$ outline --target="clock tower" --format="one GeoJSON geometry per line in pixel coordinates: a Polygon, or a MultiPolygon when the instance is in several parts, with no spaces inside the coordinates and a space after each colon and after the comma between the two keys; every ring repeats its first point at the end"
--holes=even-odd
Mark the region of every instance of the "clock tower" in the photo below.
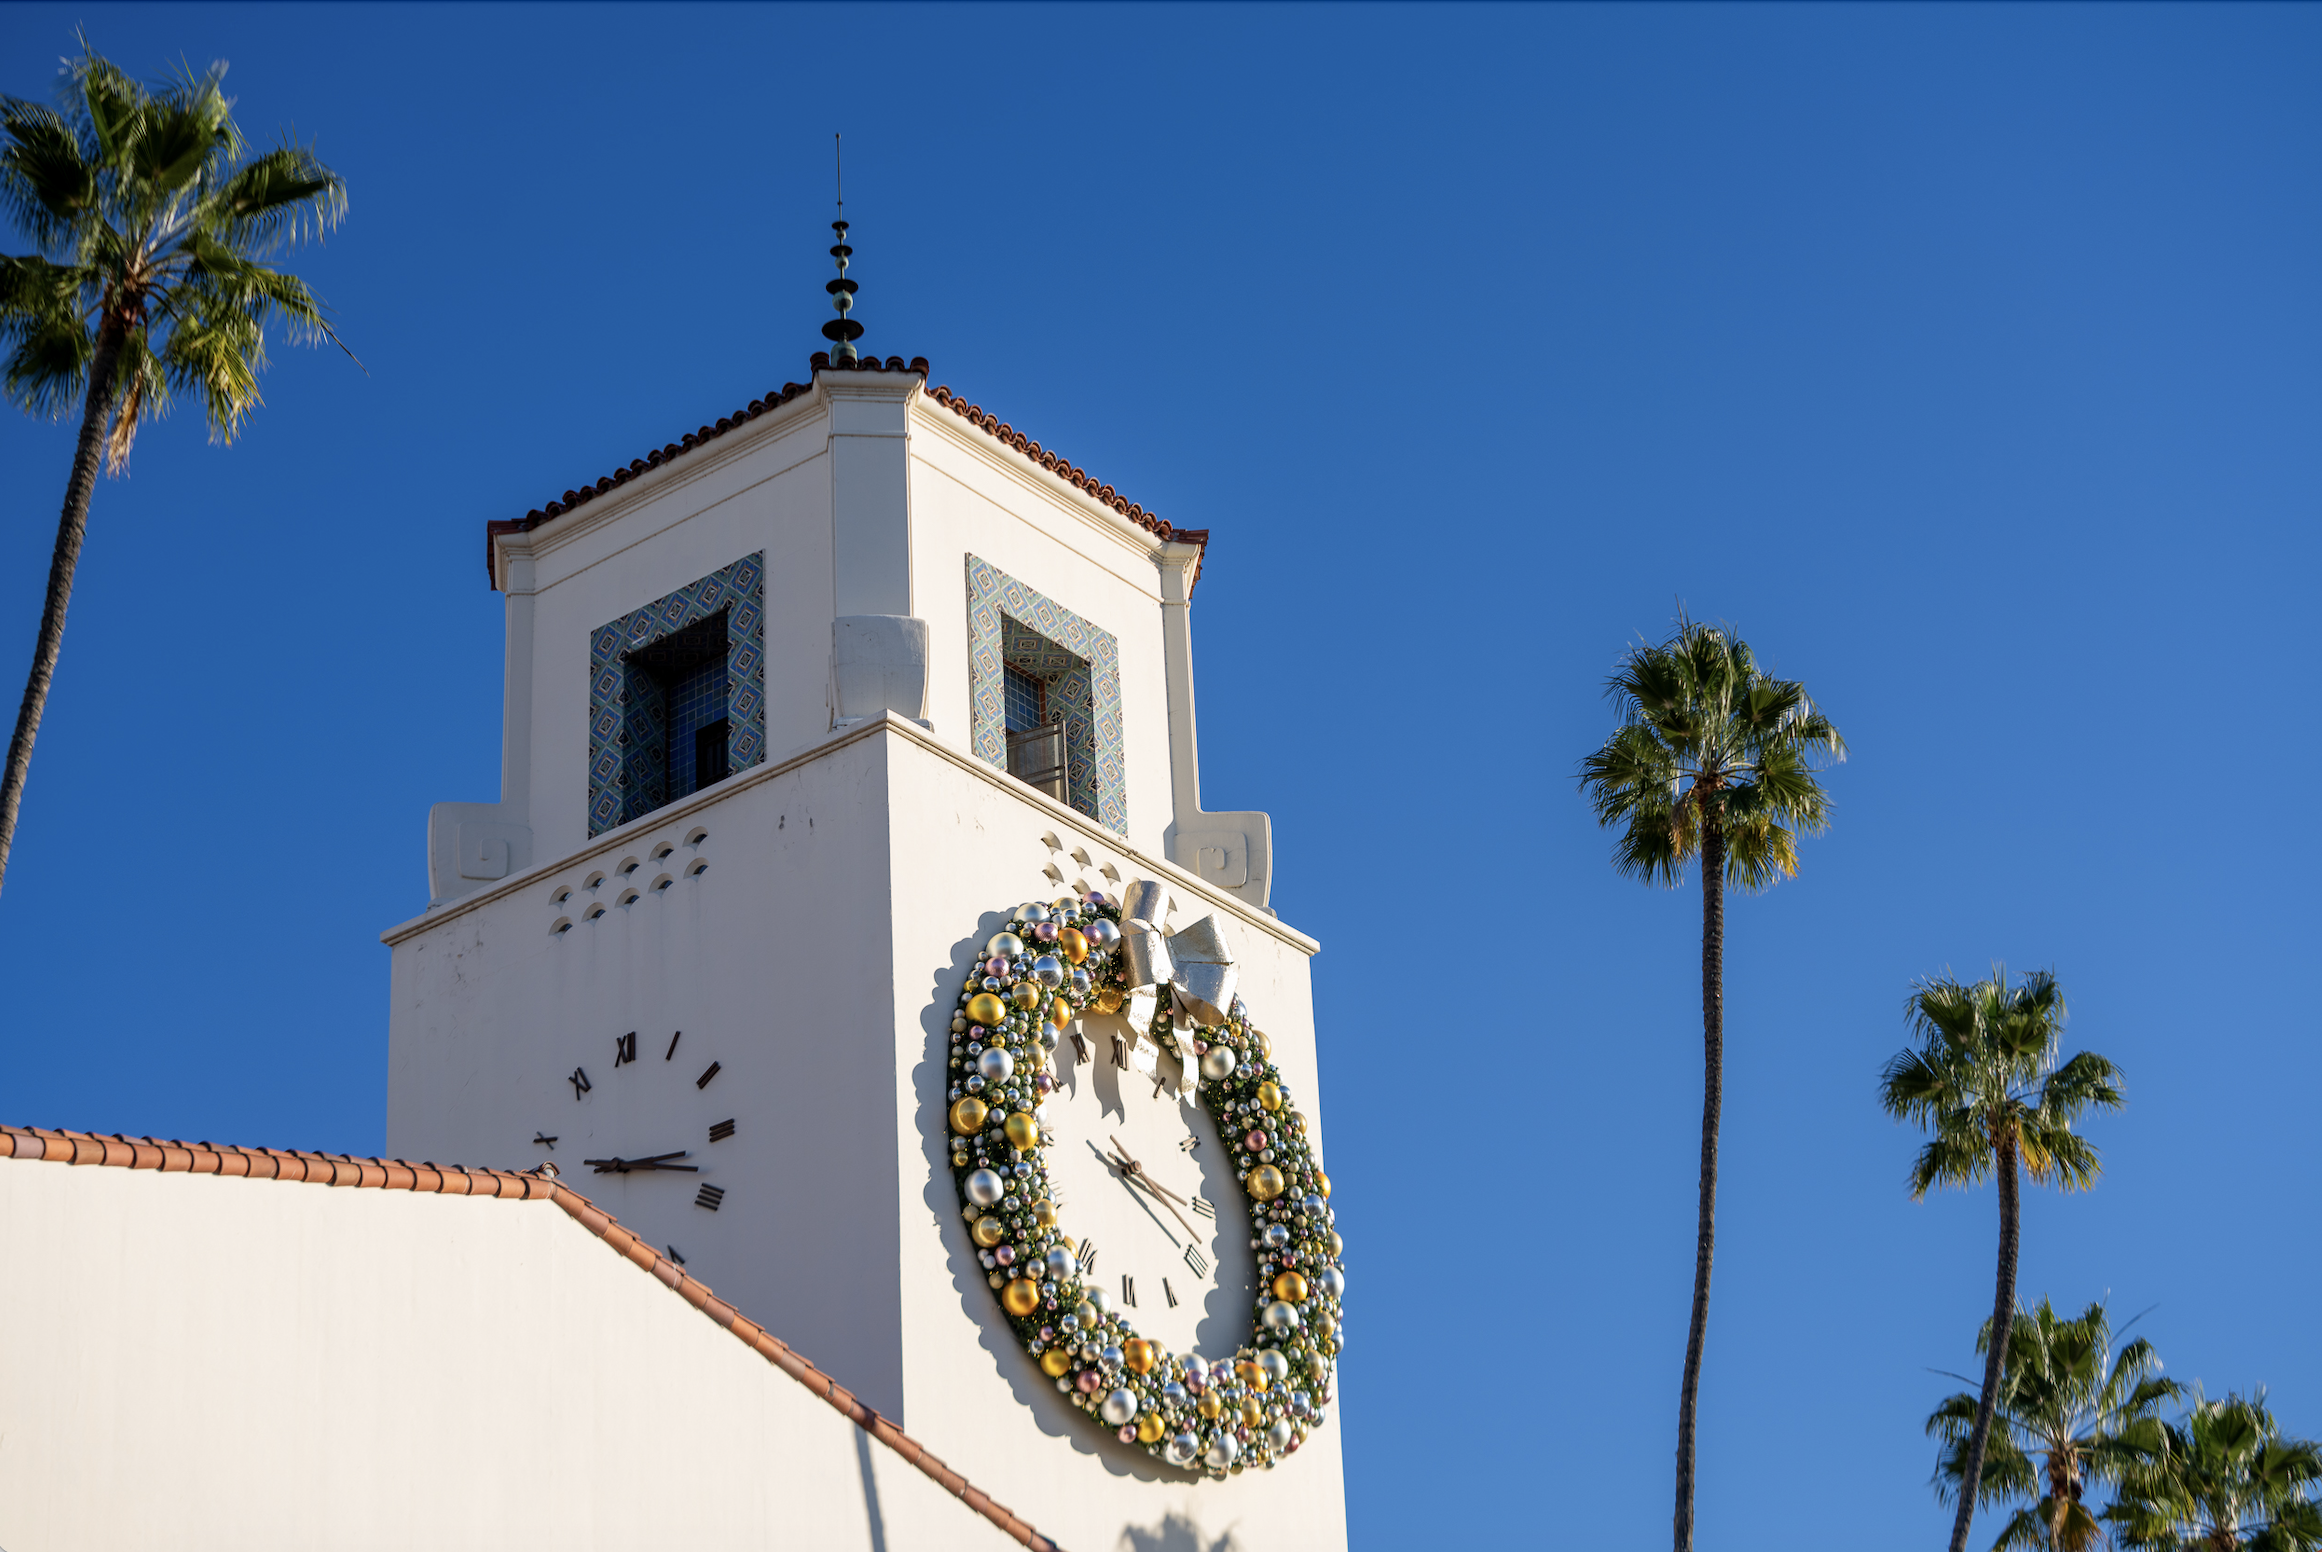
{"type": "MultiPolygon", "coordinates": [[[[1268,909],[1272,835],[1266,814],[1202,809],[1189,620],[1210,534],[1170,524],[900,357],[857,356],[841,224],[840,331],[808,375],[487,532],[489,581],[505,598],[503,769],[499,802],[436,804],[428,821],[429,906],[383,936],[393,951],[388,1152],[411,1159],[525,1168],[543,1162],[1063,1547],[1338,1548],[1346,1541],[1337,1422],[1317,1423],[1267,1469],[1185,1470],[1105,1428],[1013,1336],[951,1167],[962,991],[1029,902],[1138,899],[1164,945],[1181,931],[1226,960],[1319,1159],[1323,1139],[1306,938],[1268,909]]],[[[1121,1063],[1093,1020],[1056,1048],[1070,1134],[1053,1143],[1062,1223],[1171,1340],[1230,1348],[1246,1337],[1262,1233],[1233,1187],[1235,1148],[1186,1096],[1193,1078],[1136,1047],[1121,1063]],[[1111,1136],[1179,1180],[1166,1218],[1097,1155],[1111,1136]]],[[[958,1528],[888,1524],[889,1546],[921,1546],[958,1528]]]]}

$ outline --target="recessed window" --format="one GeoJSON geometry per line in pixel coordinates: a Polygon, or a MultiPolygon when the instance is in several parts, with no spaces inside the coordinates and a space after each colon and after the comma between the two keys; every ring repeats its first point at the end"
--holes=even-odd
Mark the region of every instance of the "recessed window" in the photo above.
{"type": "Polygon", "coordinates": [[[601,835],[764,760],[763,556],[753,554],[599,627],[590,636],[589,699],[589,834],[601,835]]]}
{"type": "Polygon", "coordinates": [[[1050,677],[1037,672],[1040,665],[1009,662],[1004,667],[1004,702],[1006,725],[1007,768],[1010,774],[1063,803],[1070,800],[1065,723],[1062,710],[1049,710],[1050,677]]]}

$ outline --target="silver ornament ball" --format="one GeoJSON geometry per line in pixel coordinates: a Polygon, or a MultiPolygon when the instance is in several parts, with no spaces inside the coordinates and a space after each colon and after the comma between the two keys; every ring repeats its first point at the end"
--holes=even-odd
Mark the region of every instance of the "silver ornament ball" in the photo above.
{"type": "Polygon", "coordinates": [[[1266,1307],[1262,1316],[1262,1323],[1268,1330],[1278,1333],[1287,1333],[1299,1327],[1300,1318],[1296,1307],[1287,1301],[1275,1300],[1266,1307]]]}
{"type": "Polygon", "coordinates": [[[978,1074],[988,1083],[1003,1083],[1013,1075],[1015,1068],[1014,1058],[1008,1051],[996,1047],[983,1051],[976,1059],[978,1074]]]}
{"type": "Polygon", "coordinates": [[[988,1168],[979,1168],[970,1174],[964,1183],[964,1193],[970,1202],[980,1207],[989,1207],[998,1203],[1007,1190],[1005,1184],[997,1173],[988,1168]]]}
{"type": "Polygon", "coordinates": [[[1137,1413],[1137,1399],[1133,1392],[1125,1388],[1112,1390],[1102,1403],[1101,1414],[1106,1423],[1116,1426],[1126,1425],[1134,1419],[1137,1413]]]}

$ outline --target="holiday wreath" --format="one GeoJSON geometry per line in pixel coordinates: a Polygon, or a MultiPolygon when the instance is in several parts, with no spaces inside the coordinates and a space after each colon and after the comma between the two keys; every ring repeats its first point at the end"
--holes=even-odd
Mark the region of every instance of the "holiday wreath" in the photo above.
{"type": "Polygon", "coordinates": [[[973,1241],[1008,1321],[1028,1352],[1074,1405],[1172,1465],[1218,1476],[1276,1463],[1297,1449],[1323,1418],[1343,1337],[1341,1239],[1333,1229],[1329,1178],[1318,1168],[1309,1127],[1271,1058],[1271,1044],[1223,982],[1224,1008],[1168,980],[1168,943],[1218,945],[1213,922],[1199,923],[1169,940],[1134,911],[1160,916],[1158,886],[1140,884],[1130,891],[1131,914],[1101,892],[1020,906],[986,944],[963,989],[951,1025],[947,1123],[952,1167],[973,1241]],[[1076,1243],[1059,1228],[1043,1151],[1059,1139],[1040,1109],[1057,1084],[1051,1057],[1066,1026],[1086,1012],[1127,1013],[1145,1035],[1176,1053],[1236,1166],[1252,1225],[1258,1284],[1251,1337],[1230,1359],[1211,1362],[1140,1337],[1102,1289],[1084,1281],[1076,1243]]]}

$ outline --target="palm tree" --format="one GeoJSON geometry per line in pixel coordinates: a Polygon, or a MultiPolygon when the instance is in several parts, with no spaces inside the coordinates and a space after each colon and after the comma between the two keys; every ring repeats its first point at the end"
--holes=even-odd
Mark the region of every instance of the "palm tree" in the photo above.
{"type": "MultiPolygon", "coordinates": [[[[1881,1102],[1891,1115],[1927,1126],[1933,1135],[1918,1153],[1909,1182],[1915,1201],[1936,1185],[1970,1185],[1996,1173],[2002,1218],[1992,1325],[2005,1325],[2014,1309],[2019,1239],[2018,1170],[2068,1191],[2090,1187],[2101,1172],[2097,1148],[2072,1130],[2073,1120],[2092,1104],[2116,1109],[2124,1102],[2113,1063],[2088,1051],[2056,1064],[2066,1008],[2054,975],[2041,970],[2012,985],[2003,966],[1990,978],[1967,987],[1948,977],[1918,983],[1906,1008],[1921,1044],[1896,1055],[1883,1070],[1881,1102]]],[[[1949,1552],[1965,1552],[1999,1390],[2004,1344],[1987,1342],[1986,1371],[1958,1473],[1959,1504],[1949,1552]]]]}
{"type": "Polygon", "coordinates": [[[2322,1546],[2322,1513],[2309,1491],[2322,1477],[2322,1449],[2312,1440],[2282,1438],[2262,1388],[2249,1400],[2234,1394],[2213,1403],[2196,1394],[2182,1423],[2162,1426],[2159,1439],[2123,1472],[2116,1503],[2106,1512],[2122,1546],[2137,1552],[2302,1552],[2322,1546]]]}
{"type": "Polygon", "coordinates": [[[99,462],[119,474],[145,416],[166,413],[173,389],[202,396],[214,441],[230,442],[259,398],[255,379],[265,363],[265,325],[278,319],[305,336],[331,337],[317,299],[300,279],[259,262],[259,256],[334,226],[346,207],[343,182],[304,148],[289,144],[249,157],[222,90],[223,64],[149,89],[92,52],[83,38],[56,108],[0,95],[0,199],[40,251],[0,258],[0,334],[8,394],[29,412],[62,417],[77,399],[82,411],[32,667],[0,780],[0,878],[4,878],[32,750],[52,683],[99,462]]]}
{"type": "Polygon", "coordinates": [[[1765,889],[1796,872],[1794,832],[1820,833],[1827,825],[1829,802],[1817,779],[1817,759],[1843,760],[1845,743],[1798,684],[1762,673],[1748,645],[1723,630],[1681,619],[1671,639],[1630,649],[1608,682],[1608,696],[1621,711],[1621,726],[1582,765],[1578,778],[1601,826],[1621,828],[1613,851],[1616,871],[1648,883],[1681,884],[1688,864],[1698,860],[1703,884],[1702,989],[1705,1073],[1698,1196],[1696,1266],[1679,1413],[1674,1541],[1677,1552],[1692,1552],[1696,1413],[1713,1255],[1718,1140],[1722,1098],[1724,889],[1765,889]]]}
{"type": "MultiPolygon", "coordinates": [[[[2102,1301],[2090,1303],[2077,1319],[2061,1319],[2045,1297],[2035,1310],[2014,1313],[1977,1497],[1983,1505],[2037,1498],[2016,1512],[1994,1543],[1994,1552],[2020,1548],[2051,1552],[2089,1552],[2103,1543],[2103,1532],[2083,1495],[2089,1484],[2116,1478],[2131,1451],[2156,1439],[2155,1407],[2180,1392],[2176,1383],[2159,1377],[2160,1361],[2149,1343],[2140,1338],[2113,1352],[2107,1311],[2102,1301]]],[[[1956,1494],[1965,1472],[1979,1397],[1962,1391],[1945,1399],[1928,1419],[1927,1432],[1942,1441],[1936,1481],[1946,1501],[1956,1494]]],[[[1976,1349],[1988,1354],[1994,1329],[1985,1322],[1976,1349]]]]}

